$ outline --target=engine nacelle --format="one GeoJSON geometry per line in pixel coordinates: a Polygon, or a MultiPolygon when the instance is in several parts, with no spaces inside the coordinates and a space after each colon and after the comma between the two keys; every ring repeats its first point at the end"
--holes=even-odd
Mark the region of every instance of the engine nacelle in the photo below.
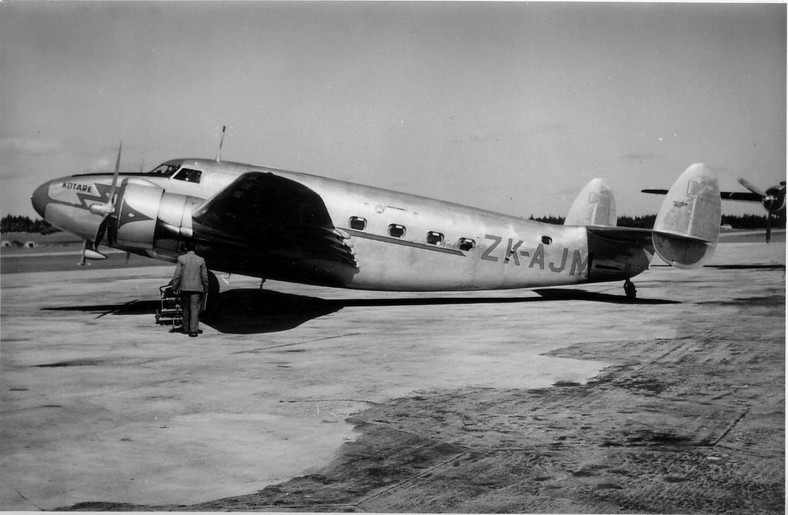
{"type": "Polygon", "coordinates": [[[115,216],[113,240],[117,246],[130,250],[152,250],[155,230],[164,189],[146,181],[140,181],[128,180],[123,183],[118,198],[115,216]]]}
{"type": "Polygon", "coordinates": [[[786,204],[785,189],[785,183],[781,183],[783,187],[771,187],[766,190],[767,196],[763,198],[762,203],[765,209],[771,214],[776,214],[785,209],[786,204]]]}
{"type": "Polygon", "coordinates": [[[204,200],[184,195],[166,193],[163,188],[145,180],[132,179],[124,182],[118,196],[114,222],[111,228],[114,245],[127,251],[146,254],[155,257],[175,259],[179,252],[179,242],[192,236],[191,225],[191,211],[204,200]]]}

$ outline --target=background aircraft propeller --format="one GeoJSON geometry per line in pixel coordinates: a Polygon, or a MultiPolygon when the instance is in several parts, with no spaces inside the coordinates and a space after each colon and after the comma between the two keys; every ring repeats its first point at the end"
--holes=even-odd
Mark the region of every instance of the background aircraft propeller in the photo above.
{"type": "Polygon", "coordinates": [[[772,220],[773,216],[779,216],[779,212],[784,209],[785,197],[785,181],[780,182],[780,187],[774,187],[764,190],[755,185],[743,178],[739,178],[738,182],[743,186],[753,193],[761,197],[761,203],[767,211],[766,230],[766,242],[769,243],[771,239],[771,234],[772,220]]]}
{"type": "Polygon", "coordinates": [[[762,189],[754,185],[750,182],[743,178],[739,178],[738,181],[739,183],[752,192],[763,197],[767,197],[767,193],[762,189]]]}

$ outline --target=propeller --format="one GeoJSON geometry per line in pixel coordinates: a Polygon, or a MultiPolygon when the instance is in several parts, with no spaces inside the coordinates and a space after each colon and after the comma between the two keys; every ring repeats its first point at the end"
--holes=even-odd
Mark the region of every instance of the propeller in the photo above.
{"type": "MultiPolygon", "coordinates": [[[[771,188],[768,190],[763,190],[745,179],[739,177],[738,182],[753,193],[762,197],[761,201],[764,207],[767,211],[766,230],[765,240],[767,244],[770,243],[771,238],[772,218],[773,216],[772,209],[780,206],[777,205],[782,203],[779,198],[772,193],[776,188],[771,188]]],[[[784,194],[784,187],[783,189],[783,196],[784,194]]]]}
{"type": "MultiPolygon", "coordinates": [[[[87,239],[83,247],[82,258],[80,264],[84,265],[86,259],[102,259],[107,258],[97,250],[105,235],[115,209],[114,198],[119,177],[119,167],[122,150],[122,140],[119,147],[109,196],[107,202],[92,204],[89,208],[91,213],[103,216],[98,228],[95,236],[89,249],[87,239]]],[[[110,232],[110,244],[112,243],[110,232]]]]}

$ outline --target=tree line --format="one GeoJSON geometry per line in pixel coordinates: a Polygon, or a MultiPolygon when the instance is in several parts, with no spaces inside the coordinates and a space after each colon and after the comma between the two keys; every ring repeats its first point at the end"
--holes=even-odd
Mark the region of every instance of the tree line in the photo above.
{"type": "Polygon", "coordinates": [[[55,232],[60,231],[44,220],[38,219],[32,220],[26,216],[19,216],[7,215],[0,220],[0,233],[18,232],[39,233],[46,235],[55,232]]]}

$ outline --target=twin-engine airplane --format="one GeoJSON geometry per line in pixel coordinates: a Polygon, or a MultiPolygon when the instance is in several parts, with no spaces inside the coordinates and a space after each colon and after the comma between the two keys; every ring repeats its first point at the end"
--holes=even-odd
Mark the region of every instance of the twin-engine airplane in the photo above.
{"type": "Polygon", "coordinates": [[[299,173],[246,164],[199,159],[179,159],[166,162],[147,173],[119,173],[120,149],[114,174],[80,174],[50,181],[37,188],[31,197],[34,208],[48,223],[84,238],[83,260],[105,258],[99,251],[99,244],[174,263],[185,242],[191,239],[212,270],[291,282],[360,289],[414,291],[509,289],[608,281],[627,281],[647,269],[655,252],[666,262],[683,269],[700,266],[714,252],[720,227],[720,193],[714,173],[703,164],[692,165],[680,176],[668,193],[651,230],[616,227],[615,201],[611,190],[600,178],[590,182],[577,197],[563,226],[541,223],[438,200],[299,173]]]}
{"type": "MultiPolygon", "coordinates": [[[[769,187],[765,190],[753,184],[745,179],[741,178],[737,181],[751,192],[720,192],[722,200],[731,200],[753,202],[757,202],[761,203],[767,213],[765,242],[769,243],[771,239],[772,218],[784,218],[786,214],[786,182],[782,181],[777,185],[769,187]]],[[[653,194],[666,194],[668,190],[660,189],[643,189],[642,192],[653,194]]]]}

